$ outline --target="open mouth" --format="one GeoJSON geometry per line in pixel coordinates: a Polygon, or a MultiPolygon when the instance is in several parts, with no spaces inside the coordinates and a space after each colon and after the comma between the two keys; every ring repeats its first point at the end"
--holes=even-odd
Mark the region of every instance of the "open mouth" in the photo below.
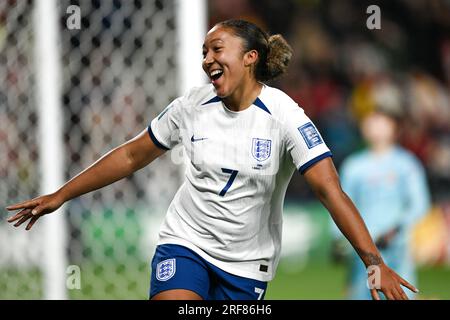
{"type": "Polygon", "coordinates": [[[217,69],[215,70],[214,70],[210,73],[210,77],[213,82],[217,81],[223,74],[223,70],[217,69]]]}

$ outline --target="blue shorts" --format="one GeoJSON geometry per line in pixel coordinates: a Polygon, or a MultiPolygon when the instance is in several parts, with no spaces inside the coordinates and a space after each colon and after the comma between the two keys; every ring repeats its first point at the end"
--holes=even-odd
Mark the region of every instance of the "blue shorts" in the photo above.
{"type": "Polygon", "coordinates": [[[159,293],[166,290],[177,289],[183,289],[190,290],[198,294],[205,300],[263,300],[267,286],[267,282],[260,281],[231,274],[222,270],[208,262],[196,253],[189,249],[183,246],[171,244],[165,244],[157,246],[151,265],[152,269],[151,275],[150,298],[159,293]]]}

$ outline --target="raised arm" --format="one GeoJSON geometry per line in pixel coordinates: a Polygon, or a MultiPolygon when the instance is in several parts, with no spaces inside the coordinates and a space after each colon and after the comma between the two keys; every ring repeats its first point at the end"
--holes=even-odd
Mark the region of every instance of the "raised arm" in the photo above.
{"type": "Polygon", "coordinates": [[[150,163],[165,152],[154,144],[150,138],[147,130],[143,130],[139,135],[107,153],[94,163],[69,181],[54,193],[42,196],[17,204],[9,206],[5,209],[13,210],[23,209],[8,219],[8,223],[17,221],[14,226],[19,226],[29,219],[31,219],[26,228],[28,231],[40,217],[56,210],[65,202],[79,196],[103,187],[119,180],[142,168],[150,163]]]}
{"type": "Polygon", "coordinates": [[[331,158],[325,158],[306,171],[304,175],[306,180],[318,198],[327,209],[336,224],[345,237],[347,238],[362,260],[367,268],[371,266],[376,266],[380,273],[380,287],[370,289],[373,299],[380,300],[377,289],[383,292],[387,299],[408,299],[400,285],[407,287],[417,293],[417,289],[399,276],[385,264],[369,233],[367,228],[356,207],[340,186],[339,178],[331,158]]]}

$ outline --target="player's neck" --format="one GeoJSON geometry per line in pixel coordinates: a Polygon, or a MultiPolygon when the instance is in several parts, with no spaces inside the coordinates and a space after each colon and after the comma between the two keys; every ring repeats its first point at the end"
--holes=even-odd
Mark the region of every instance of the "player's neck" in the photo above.
{"type": "Polygon", "coordinates": [[[262,89],[262,84],[256,81],[248,81],[241,85],[229,96],[223,99],[223,101],[227,107],[229,109],[236,112],[242,111],[250,107],[259,95],[262,89]]]}
{"type": "Polygon", "coordinates": [[[376,155],[381,155],[389,153],[395,146],[393,143],[379,143],[377,144],[372,144],[371,147],[371,151],[376,155]]]}

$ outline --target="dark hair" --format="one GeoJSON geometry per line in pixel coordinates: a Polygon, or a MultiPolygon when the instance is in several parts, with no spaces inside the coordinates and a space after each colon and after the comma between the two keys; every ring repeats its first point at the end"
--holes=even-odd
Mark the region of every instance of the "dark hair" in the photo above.
{"type": "Polygon", "coordinates": [[[243,20],[227,20],[216,24],[219,26],[231,29],[235,35],[243,39],[245,53],[251,50],[255,50],[259,53],[259,58],[256,64],[255,73],[255,78],[260,81],[268,81],[276,78],[285,72],[292,56],[292,49],[283,37],[279,34],[269,36],[269,35],[253,23],[243,20]]]}

